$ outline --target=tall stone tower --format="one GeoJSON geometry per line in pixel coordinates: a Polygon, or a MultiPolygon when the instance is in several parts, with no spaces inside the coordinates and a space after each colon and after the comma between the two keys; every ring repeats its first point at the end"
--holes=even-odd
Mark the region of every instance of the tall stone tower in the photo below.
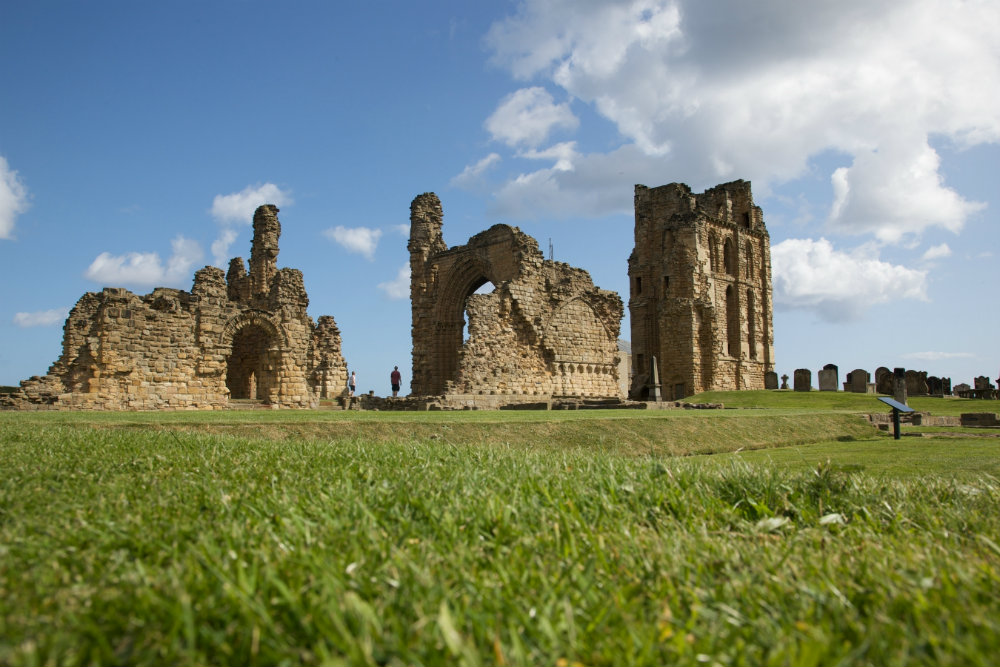
{"type": "Polygon", "coordinates": [[[648,399],[654,392],[654,380],[666,400],[675,400],[708,390],[764,389],[764,375],[774,367],[770,244],[761,209],[753,204],[750,183],[739,179],[694,195],[686,184],[675,183],[653,188],[635,185],[635,247],[627,263],[630,280],[630,309],[634,378],[629,395],[636,399],[648,399]],[[659,377],[652,374],[654,356],[659,377]]]}
{"type": "Polygon", "coordinates": [[[267,293],[272,279],[277,272],[278,241],[281,233],[281,227],[277,215],[279,209],[273,205],[262,205],[256,209],[253,219],[253,236],[250,260],[250,291],[252,296],[259,296],[267,293]]]}

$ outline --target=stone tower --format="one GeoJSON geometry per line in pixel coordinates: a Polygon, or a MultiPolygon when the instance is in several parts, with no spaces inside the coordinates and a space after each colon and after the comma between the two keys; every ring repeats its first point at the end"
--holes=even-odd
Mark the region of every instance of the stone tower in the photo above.
{"type": "Polygon", "coordinates": [[[267,293],[272,279],[277,272],[278,241],[281,233],[281,227],[277,215],[279,209],[273,205],[262,205],[256,209],[253,219],[253,236],[250,260],[250,291],[252,296],[260,296],[267,293]]]}
{"type": "Polygon", "coordinates": [[[627,263],[630,280],[630,311],[634,377],[629,396],[640,400],[648,397],[652,388],[652,358],[656,358],[662,395],[672,401],[708,390],[764,389],[764,374],[774,368],[770,244],[761,209],[753,204],[750,183],[739,179],[694,195],[686,184],[675,183],[653,188],[635,185],[635,247],[627,263]]]}

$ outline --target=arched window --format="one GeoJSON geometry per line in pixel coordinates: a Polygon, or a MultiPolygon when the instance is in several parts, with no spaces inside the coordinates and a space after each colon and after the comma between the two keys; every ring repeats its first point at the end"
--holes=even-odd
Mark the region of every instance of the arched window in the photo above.
{"type": "Polygon", "coordinates": [[[724,242],[723,253],[724,268],[726,273],[735,277],[737,274],[737,262],[735,246],[731,237],[727,237],[724,242]]]}
{"type": "Polygon", "coordinates": [[[757,359],[756,331],[755,320],[756,322],[755,311],[755,300],[752,290],[748,289],[746,294],[747,304],[748,335],[749,353],[750,359],[757,359]]]}
{"type": "Polygon", "coordinates": [[[746,279],[753,279],[753,269],[754,265],[753,260],[753,249],[750,241],[747,240],[745,246],[746,279]]]}
{"type": "Polygon", "coordinates": [[[718,271],[718,242],[715,234],[713,232],[709,237],[710,270],[714,272],[718,271]]]}
{"type": "Polygon", "coordinates": [[[727,340],[728,354],[733,357],[740,357],[740,337],[739,332],[740,326],[739,308],[737,294],[733,285],[729,285],[726,290],[726,308],[727,330],[727,340]]]}

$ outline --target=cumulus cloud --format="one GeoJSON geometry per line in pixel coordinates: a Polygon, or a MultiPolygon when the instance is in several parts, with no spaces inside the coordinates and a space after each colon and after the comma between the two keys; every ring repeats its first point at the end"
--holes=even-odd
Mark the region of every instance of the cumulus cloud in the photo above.
{"type": "Polygon", "coordinates": [[[165,286],[182,287],[191,280],[194,268],[203,260],[203,253],[199,243],[179,235],[171,242],[172,254],[164,264],[157,252],[131,252],[117,256],[104,252],[97,256],[85,272],[85,277],[102,285],[153,286],[165,286]]]}
{"type": "Polygon", "coordinates": [[[832,322],[858,320],[870,306],[898,299],[926,300],[926,272],[888,263],[872,256],[869,248],[857,249],[853,254],[836,250],[827,239],[788,239],[772,247],[771,253],[773,277],[774,306],[778,308],[811,309],[823,319],[832,322]]]}
{"type": "Polygon", "coordinates": [[[273,183],[265,183],[254,186],[249,186],[239,192],[226,195],[216,195],[211,209],[212,216],[219,222],[228,223],[251,224],[254,212],[257,207],[264,204],[271,204],[280,206],[292,203],[289,192],[283,190],[273,183]]]}
{"type": "Polygon", "coordinates": [[[4,157],[0,156],[0,239],[12,239],[16,217],[28,209],[29,203],[29,195],[27,189],[21,181],[18,172],[10,168],[8,163],[4,157]]]}
{"type": "Polygon", "coordinates": [[[383,230],[364,227],[348,228],[340,225],[323,231],[324,236],[336,242],[350,252],[363,255],[369,260],[373,260],[375,251],[383,230]]]}
{"type": "Polygon", "coordinates": [[[253,214],[257,207],[264,204],[272,204],[279,207],[293,203],[290,192],[270,182],[246,187],[241,191],[224,195],[215,195],[211,209],[211,215],[221,226],[219,237],[210,245],[215,266],[224,267],[229,258],[229,248],[237,237],[236,227],[252,224],[253,214]]]}
{"type": "Polygon", "coordinates": [[[389,298],[395,300],[409,298],[410,294],[410,267],[408,263],[402,266],[397,273],[396,278],[390,281],[380,283],[376,286],[385,292],[389,298]]]}
{"type": "Polygon", "coordinates": [[[17,326],[22,328],[44,326],[51,326],[63,323],[67,318],[69,314],[69,308],[57,308],[48,310],[29,312],[20,312],[16,313],[13,319],[13,323],[17,326]]]}
{"type": "MultiPolygon", "coordinates": [[[[588,153],[573,161],[575,169],[553,172],[550,168],[510,177],[499,190],[509,201],[521,190],[532,196],[541,180],[560,201],[549,204],[556,209],[587,193],[577,174],[583,161],[598,162],[629,145],[653,167],[636,182],[682,180],[699,190],[736,177],[752,180],[760,197],[773,186],[805,175],[813,157],[833,150],[852,162],[829,176],[836,192],[827,226],[836,233],[872,234],[881,241],[894,243],[934,227],[956,232],[979,206],[946,185],[929,137],[943,137],[961,146],[1000,141],[1000,119],[995,102],[1000,96],[1000,3],[937,0],[874,3],[864,0],[824,3],[669,0],[523,0],[514,15],[493,25],[485,39],[495,62],[520,80],[545,81],[592,108],[616,127],[623,141],[608,154],[588,153]]],[[[510,120],[486,127],[494,137],[514,147],[541,148],[549,125],[531,116],[520,135],[510,120]]],[[[519,90],[501,108],[515,111],[514,96],[531,88],[519,90]]],[[[596,207],[591,216],[614,212],[596,207]]]]}
{"type": "Polygon", "coordinates": [[[570,109],[568,103],[556,104],[551,94],[542,87],[531,87],[518,90],[505,97],[494,112],[485,122],[485,126],[494,139],[510,146],[522,146],[535,147],[544,142],[552,130],[561,128],[571,130],[578,126],[579,121],[570,109]]]}
{"type": "Polygon", "coordinates": [[[950,247],[945,243],[930,247],[923,255],[921,259],[928,261],[948,257],[952,254],[950,247]]]}

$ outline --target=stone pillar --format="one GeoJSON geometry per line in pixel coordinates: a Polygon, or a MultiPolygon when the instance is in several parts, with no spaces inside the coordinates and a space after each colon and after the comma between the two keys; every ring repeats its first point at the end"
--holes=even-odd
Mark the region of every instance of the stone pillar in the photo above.
{"type": "Polygon", "coordinates": [[[907,404],[906,368],[896,367],[893,372],[893,396],[896,401],[905,405],[907,404]]]}
{"type": "Polygon", "coordinates": [[[811,371],[808,369],[796,369],[794,372],[794,391],[805,392],[811,391],[811,371]]]}
{"type": "Polygon", "coordinates": [[[250,291],[252,296],[265,295],[269,292],[271,280],[277,272],[276,263],[279,250],[278,245],[281,229],[277,214],[279,210],[276,206],[267,204],[258,207],[254,214],[253,223],[254,234],[252,244],[250,262],[250,291]]]}

